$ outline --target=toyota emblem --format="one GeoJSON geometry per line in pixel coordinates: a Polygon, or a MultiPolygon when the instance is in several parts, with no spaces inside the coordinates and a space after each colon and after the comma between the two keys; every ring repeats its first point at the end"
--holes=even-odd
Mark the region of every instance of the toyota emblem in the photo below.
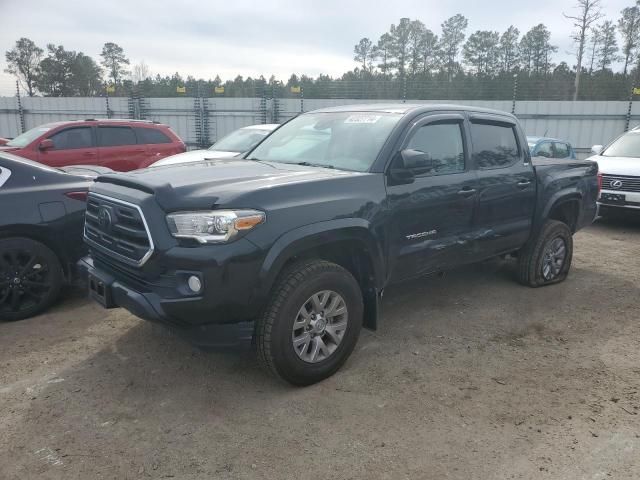
{"type": "Polygon", "coordinates": [[[610,184],[611,188],[615,189],[619,189],[622,187],[623,183],[621,180],[614,180],[610,182],[610,184]]]}
{"type": "Polygon", "coordinates": [[[100,227],[103,231],[110,231],[112,222],[111,214],[108,207],[101,206],[98,211],[97,218],[98,216],[98,223],[100,227]]]}

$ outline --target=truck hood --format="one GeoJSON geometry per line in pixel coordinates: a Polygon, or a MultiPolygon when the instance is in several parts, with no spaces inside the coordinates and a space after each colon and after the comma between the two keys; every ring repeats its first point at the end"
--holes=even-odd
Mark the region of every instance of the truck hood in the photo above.
{"type": "Polygon", "coordinates": [[[610,157],[599,155],[595,155],[587,159],[597,162],[599,167],[599,172],[602,174],[630,176],[640,176],[640,158],[626,157],[610,157]]]}
{"type": "Polygon", "coordinates": [[[124,173],[102,175],[95,181],[98,188],[105,183],[118,185],[143,191],[154,195],[157,202],[167,211],[190,208],[206,208],[227,205],[241,198],[250,196],[255,199],[257,193],[271,190],[285,185],[289,187],[305,183],[322,181],[331,179],[367,175],[363,173],[329,169],[320,167],[303,166],[272,162],[263,162],[233,159],[219,159],[221,160],[188,163],[151,168],[124,173]]]}

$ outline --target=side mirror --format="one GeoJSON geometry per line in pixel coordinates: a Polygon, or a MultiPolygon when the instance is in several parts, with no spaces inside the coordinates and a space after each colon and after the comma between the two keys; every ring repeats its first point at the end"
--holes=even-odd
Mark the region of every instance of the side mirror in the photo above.
{"type": "Polygon", "coordinates": [[[598,155],[603,151],[603,145],[593,145],[591,149],[591,153],[598,155]]]}
{"type": "Polygon", "coordinates": [[[426,172],[434,169],[434,161],[425,153],[419,150],[405,149],[397,154],[393,160],[389,172],[389,176],[394,185],[409,184],[414,183],[416,172],[426,172]]]}
{"type": "Polygon", "coordinates": [[[45,139],[40,142],[38,146],[39,150],[44,151],[52,149],[55,147],[53,140],[49,139],[45,139]]]}
{"type": "Polygon", "coordinates": [[[404,168],[406,169],[413,170],[428,171],[433,169],[435,165],[434,162],[429,155],[422,151],[411,149],[406,149],[400,152],[404,168]]]}

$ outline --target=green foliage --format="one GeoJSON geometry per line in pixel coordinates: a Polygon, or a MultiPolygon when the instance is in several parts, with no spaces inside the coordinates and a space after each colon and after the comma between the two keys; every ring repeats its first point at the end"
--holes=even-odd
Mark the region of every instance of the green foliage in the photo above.
{"type": "Polygon", "coordinates": [[[23,37],[18,40],[13,48],[5,53],[5,57],[7,65],[5,72],[15,75],[19,80],[27,91],[29,96],[35,95],[35,85],[38,74],[40,61],[44,52],[30,39],[23,37]]]}
{"type": "Polygon", "coordinates": [[[79,52],[65,50],[62,45],[56,46],[50,43],[47,47],[48,56],[39,63],[39,74],[35,83],[38,90],[48,96],[92,96],[100,94],[102,88],[101,75],[101,69],[92,58],[79,52]]]}
{"type": "Polygon", "coordinates": [[[130,63],[128,58],[124,54],[124,50],[119,45],[109,42],[104,44],[101,54],[102,59],[101,63],[108,73],[115,85],[119,84],[124,76],[129,75],[126,66],[130,63]]]}

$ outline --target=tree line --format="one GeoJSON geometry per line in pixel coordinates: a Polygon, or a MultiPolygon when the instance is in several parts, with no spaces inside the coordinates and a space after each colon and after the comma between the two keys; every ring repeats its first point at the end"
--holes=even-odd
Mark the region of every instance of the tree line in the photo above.
{"type": "Polygon", "coordinates": [[[292,75],[285,83],[273,77],[245,78],[239,75],[232,80],[185,78],[177,72],[173,75],[152,75],[144,61],[132,66],[122,47],[112,42],[105,43],[98,62],[82,52],[67,50],[61,45],[48,44],[44,50],[27,38],[20,38],[11,50],[6,52],[7,72],[15,75],[28,95],[62,96],[141,95],[150,97],[183,96],[258,96],[322,98],[493,99],[508,99],[515,95],[521,99],[627,99],[640,71],[640,1],[622,10],[617,20],[603,18],[600,0],[577,0],[574,8],[563,16],[573,26],[572,37],[575,47],[575,65],[553,61],[559,47],[553,44],[550,31],[542,22],[523,33],[513,25],[503,32],[484,30],[468,33],[468,19],[459,13],[443,21],[440,32],[434,32],[418,19],[402,18],[374,41],[365,37],[354,46],[353,55],[356,67],[336,79],[326,75],[316,77],[292,75]]]}

